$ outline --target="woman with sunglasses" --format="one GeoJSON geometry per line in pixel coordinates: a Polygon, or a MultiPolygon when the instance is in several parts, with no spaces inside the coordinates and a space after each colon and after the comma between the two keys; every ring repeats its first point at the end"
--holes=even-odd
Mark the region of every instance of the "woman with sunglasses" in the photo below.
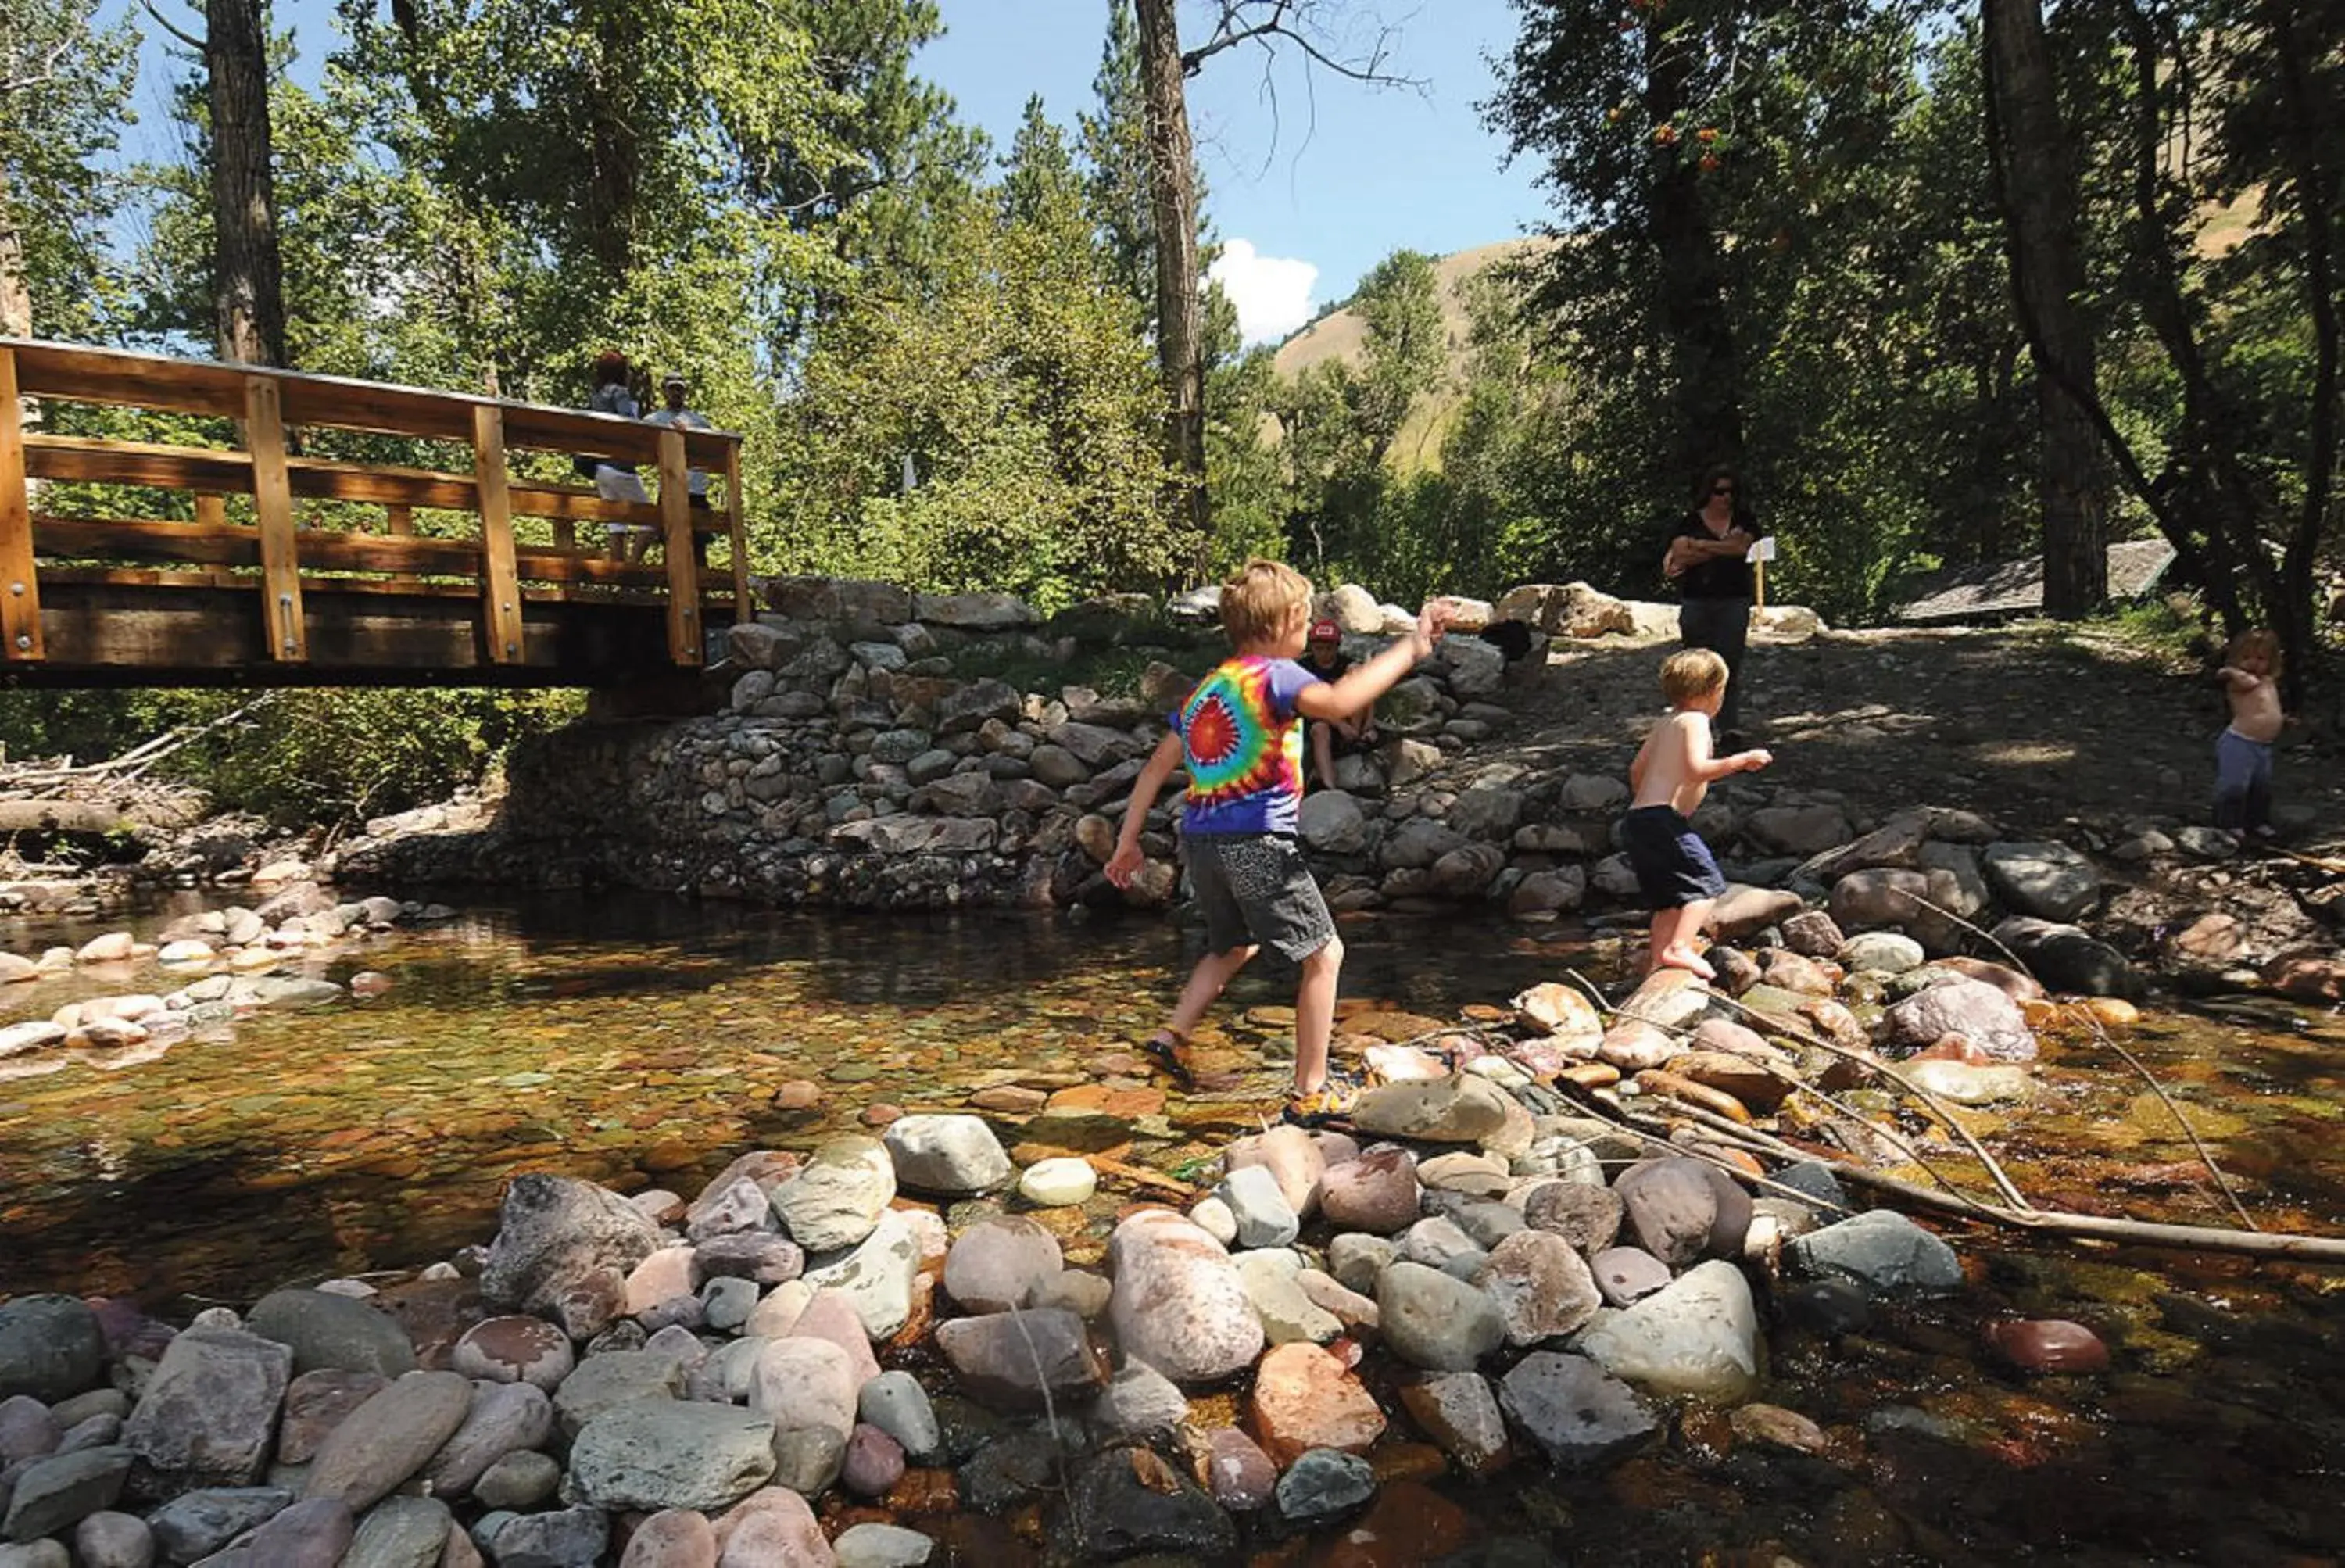
{"type": "Polygon", "coordinates": [[[1752,514],[1735,472],[1722,465],[1708,470],[1696,489],[1691,508],[1672,532],[1663,561],[1663,573],[1679,585],[1680,596],[1680,636],[1683,647],[1711,648],[1726,661],[1729,677],[1718,719],[1721,744],[1731,749],[1742,745],[1740,719],[1743,661],[1753,596],[1752,568],[1746,556],[1759,536],[1752,514]]]}

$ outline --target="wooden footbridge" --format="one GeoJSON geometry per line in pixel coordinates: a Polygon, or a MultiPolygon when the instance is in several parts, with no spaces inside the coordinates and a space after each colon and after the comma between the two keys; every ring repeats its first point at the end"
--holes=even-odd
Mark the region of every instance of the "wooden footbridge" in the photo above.
{"type": "Polygon", "coordinates": [[[749,615],[739,436],[421,389],[37,341],[0,339],[0,683],[27,687],[252,685],[615,686],[699,667],[709,630],[749,615]],[[606,501],[571,476],[577,455],[636,464],[656,493],[654,504],[606,501]],[[661,560],[624,564],[602,546],[613,524],[651,531],[661,560]],[[134,441],[61,431],[122,427],[121,407],[149,411],[139,430],[172,439],[134,441]],[[707,510],[689,505],[687,472],[710,475],[707,510]],[[730,556],[714,573],[700,563],[712,535],[730,556]]]}

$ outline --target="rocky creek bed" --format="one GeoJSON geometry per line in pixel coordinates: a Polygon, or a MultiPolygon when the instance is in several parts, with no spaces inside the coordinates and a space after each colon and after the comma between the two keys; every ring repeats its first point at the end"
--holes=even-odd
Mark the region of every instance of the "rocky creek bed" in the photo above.
{"type": "MultiPolygon", "coordinates": [[[[1162,1007],[1181,953],[1117,924],[809,925],[826,956],[804,970],[750,957],[704,908],[649,953],[574,947],[548,972],[475,972],[482,928],[445,904],[355,896],[372,878],[670,889],[777,903],[1109,909],[1103,838],[1182,667],[1157,658],[1133,697],[966,673],[948,654],[1066,658],[1083,635],[1114,646],[1160,612],[1127,605],[1052,629],[1013,602],[806,582],[736,637],[725,713],[687,722],[586,727],[517,760],[512,796],[391,820],[314,867],[279,850],[226,868],[251,904],[0,954],[2,1267],[0,1316],[0,1568],[169,1563],[778,1564],[1119,1560],[1287,1563],[2288,1561],[2344,1536],[2334,1268],[2066,1248],[1873,1208],[1861,1172],[1989,1189],[1971,1154],[1988,1147],[2037,1201],[2086,1214],[2224,1223],[2204,1146],[2263,1225],[2332,1232],[2345,1217],[2338,1143],[2336,880],[2320,860],[2250,861],[2188,820],[2170,725],[2125,769],[2077,772],[2075,809],[1973,718],[1953,721],[1975,758],[1881,784],[1865,766],[1946,720],[1778,681],[1780,743],[1839,761],[1716,792],[1701,820],[1740,884],[1719,911],[1721,982],[1623,983],[1637,920],[1609,833],[1660,627],[1584,588],[1526,590],[1486,609],[1556,642],[1514,675],[1490,645],[1455,638],[1385,716],[1395,738],[1306,804],[1305,833],[1357,956],[1336,1044],[1386,1079],[1345,1132],[1264,1131],[1293,1019],[1264,998],[1200,1034],[1200,1084],[1168,1093],[1128,1046],[1162,1007]],[[1110,972],[1077,982],[1034,954],[1081,950],[1110,972]],[[2163,1095],[2117,1067],[2126,1042],[2165,1080],[2163,1095]]],[[[1142,904],[1176,896],[1166,822],[1142,904]]],[[[1333,606],[1365,638],[1386,613],[1356,593],[1333,606]]],[[[2317,847],[2331,813],[2317,795],[2294,821],[2317,847]]]]}
{"type": "MultiPolygon", "coordinates": [[[[1668,975],[1601,1011],[1568,978],[1436,1017],[1356,996],[1345,1003],[1341,1044],[1386,1074],[1347,1133],[1242,1132],[1253,1081],[1170,1098],[1129,1054],[1090,1045],[1079,1082],[1013,1066],[952,1084],[851,1076],[756,1090],[769,1115],[838,1112],[763,1146],[675,1146],[621,1133],[630,1168],[603,1186],[539,1156],[504,1186],[497,1222],[429,1267],[269,1291],[173,1328],[123,1297],[26,1296],[0,1306],[0,1563],[724,1564],[1063,1561],[1441,1562],[1999,1560],[2022,1548],[2076,1561],[2275,1561],[2334,1536],[2339,1385],[2320,1338],[2338,1323],[2333,1273],[2194,1262],[2164,1278],[2115,1254],[2081,1264],[1872,1209],[1828,1163],[1958,1165],[1953,1123],[2002,1144],[2073,1090],[2057,1064],[2096,1028],[2155,1036],[2128,1003],[2046,999],[2022,975],[1782,901],[1748,910],[1717,990],[1668,975]],[[1792,1160],[1738,1148],[1743,1127],[1785,1139],[1792,1160]]],[[[2318,1224],[2345,1208],[2333,1185],[2290,1208],[2289,1173],[2238,1177],[2260,1214],[2318,1224]]],[[[1224,1079],[1290,1021],[1267,1005],[1206,1044],[1207,1077],[1224,1079]]],[[[413,935],[319,937],[393,976],[413,935]]],[[[400,991],[254,1019],[254,1034],[356,1014],[400,991]]],[[[2161,1210],[2210,1216],[2205,1183],[2167,1164],[2161,1210]]],[[[1554,943],[1521,956],[1522,972],[1598,963],[1601,952],[1554,943]]]]}

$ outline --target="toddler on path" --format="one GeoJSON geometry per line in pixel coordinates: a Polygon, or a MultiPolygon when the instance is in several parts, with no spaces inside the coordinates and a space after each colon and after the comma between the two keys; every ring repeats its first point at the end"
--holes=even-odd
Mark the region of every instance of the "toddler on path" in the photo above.
{"type": "Polygon", "coordinates": [[[1715,976],[1698,946],[1700,932],[1725,883],[1708,848],[1690,822],[1711,782],[1731,774],[1766,767],[1772,759],[1768,750],[1755,749],[1713,758],[1711,720],[1721,711],[1729,677],[1726,661],[1713,650],[1690,647],[1670,656],[1661,666],[1660,686],[1673,711],[1652,728],[1629,770],[1633,801],[1623,825],[1624,847],[1652,911],[1647,972],[1670,967],[1687,969],[1706,981],[1715,976]]]}
{"type": "Polygon", "coordinates": [[[1299,844],[1298,809],[1303,791],[1303,738],[1298,718],[1332,723],[1364,712],[1433,649],[1446,625],[1448,607],[1438,600],[1425,606],[1412,633],[1332,682],[1322,681],[1297,661],[1306,645],[1312,589],[1309,580],[1281,563],[1253,559],[1223,588],[1223,624],[1236,650],[1193,687],[1134,785],[1106,873],[1118,886],[1128,886],[1144,864],[1139,841],[1150,807],[1176,768],[1189,774],[1181,840],[1195,899],[1205,920],[1208,952],[1193,971],[1167,1024],[1145,1046],[1177,1079],[1188,1078],[1184,1054],[1188,1035],[1233,976],[1265,944],[1302,967],[1296,1002],[1296,1049],[1289,1120],[1317,1121],[1347,1114],[1359,1085],[1346,1075],[1331,1073],[1327,1056],[1343,945],[1299,844]]]}
{"type": "Polygon", "coordinates": [[[2231,720],[2216,743],[2218,775],[2214,811],[2215,826],[2265,840],[2273,836],[2269,817],[2273,745],[2285,723],[2278,686],[2281,656],[2277,636],[2266,628],[2241,633],[2227,647],[2224,665],[2218,672],[2228,697],[2231,720]]]}

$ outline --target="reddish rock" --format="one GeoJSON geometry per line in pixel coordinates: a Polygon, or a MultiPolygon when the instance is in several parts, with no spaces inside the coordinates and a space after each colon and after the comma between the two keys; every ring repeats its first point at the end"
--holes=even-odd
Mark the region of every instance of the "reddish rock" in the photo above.
{"type": "Polygon", "coordinates": [[[635,1266],[626,1278],[623,1310],[630,1317],[642,1314],[675,1298],[694,1293],[693,1260],[694,1249],[688,1246],[674,1246],[658,1248],[635,1266]]]}
{"type": "Polygon", "coordinates": [[[1016,1085],[1003,1084],[982,1089],[969,1095],[969,1103],[973,1108],[1011,1115],[1030,1115],[1041,1109],[1047,1102],[1049,1096],[1044,1091],[1016,1085]]]}
{"type": "Polygon", "coordinates": [[[774,1108],[787,1112],[801,1112],[815,1109],[820,1105],[823,1095],[819,1085],[808,1080],[799,1079],[784,1082],[776,1089],[772,1101],[774,1108]]]}
{"type": "Polygon", "coordinates": [[[2345,957],[2309,948],[2281,952],[2266,964],[2260,973],[2264,983],[2283,994],[2308,1002],[2329,1003],[2345,1000],[2345,957]]]}
{"type": "Polygon", "coordinates": [[[1254,1441],[1235,1428],[1215,1428],[1207,1432],[1202,1482],[1218,1505],[1233,1512],[1251,1512],[1268,1503],[1277,1486],[1278,1470],[1254,1441]]]}
{"type": "Polygon", "coordinates": [[[1297,1126],[1280,1125],[1258,1135],[1236,1140],[1225,1153],[1225,1169],[1230,1172],[1254,1166],[1265,1167],[1273,1175],[1288,1207],[1302,1219],[1308,1220],[1317,1210],[1327,1164],[1325,1153],[1311,1134],[1297,1126]]]}
{"type": "Polygon", "coordinates": [[[902,1118],[905,1114],[901,1106],[883,1102],[868,1105],[861,1112],[858,1120],[867,1127],[878,1128],[889,1125],[902,1118]]]}
{"type": "Polygon", "coordinates": [[[1296,1341],[1276,1347],[1264,1356],[1257,1369],[1249,1407],[1250,1425],[1263,1450],[1283,1469],[1310,1449],[1329,1448],[1363,1454],[1384,1431],[1385,1420],[1374,1400],[1337,1359],[1308,1342],[1296,1341]]]}
{"type": "Polygon", "coordinates": [[[1783,949],[1771,949],[1760,956],[1761,982],[1796,993],[1818,996],[1832,996],[1842,973],[1837,964],[1783,949]]]}
{"type": "Polygon", "coordinates": [[[2107,1347],[2091,1329],[2074,1321],[2055,1319],[2015,1319],[1994,1323],[1985,1331],[1989,1345],[2008,1362],[2023,1371],[2054,1374],[2090,1373],[2106,1370],[2111,1361],[2107,1347]]]}
{"type": "Polygon", "coordinates": [[[1742,1441],[1769,1444],[1809,1453],[1822,1453],[1829,1441],[1822,1428],[1810,1418],[1782,1407],[1762,1403],[1754,1403],[1737,1408],[1728,1418],[1732,1434],[1742,1441]]]}
{"type": "Polygon", "coordinates": [[[314,1457],[319,1448],[349,1414],[387,1386],[389,1380],[379,1373],[320,1368],[296,1377],[287,1388],[279,1438],[279,1460],[289,1464],[306,1463],[314,1457]]]}
{"type": "Polygon", "coordinates": [[[1995,1060],[1991,1054],[1961,1033],[1951,1033],[1942,1036],[1935,1044],[1914,1054],[1914,1060],[1936,1060],[1950,1061],[1967,1065],[1988,1065],[1995,1060]]]}
{"type": "Polygon", "coordinates": [[[705,1515],[697,1512],[672,1509],[650,1514],[634,1532],[620,1560],[619,1568],[717,1568],[718,1548],[715,1528],[705,1515]]]}
{"type": "Polygon", "coordinates": [[[880,1371],[867,1332],[850,1298],[839,1289],[827,1288],[817,1291],[792,1324],[787,1337],[824,1341],[838,1347],[847,1357],[858,1388],[878,1376],[880,1371]]]}
{"type": "Polygon", "coordinates": [[[758,1568],[834,1568],[835,1556],[805,1498],[782,1487],[767,1487],[755,1492],[719,1517],[714,1524],[722,1563],[756,1564],[758,1568]]]}
{"type": "Polygon", "coordinates": [[[1326,1168],[1319,1184],[1319,1207],[1324,1218],[1335,1228],[1389,1235],[1407,1227],[1418,1219],[1421,1191],[1414,1156],[1404,1148],[1387,1147],[1368,1151],[1355,1160],[1326,1168]]]}
{"type": "Polygon", "coordinates": [[[865,1497],[882,1497],[901,1481],[906,1471],[906,1460],[902,1446],[884,1431],[867,1423],[858,1423],[850,1433],[841,1471],[842,1481],[848,1491],[865,1497]]]}
{"type": "Polygon", "coordinates": [[[551,1393],[574,1367],[574,1351],[567,1336],[558,1327],[534,1316],[511,1315],[485,1319],[467,1330],[453,1349],[449,1368],[469,1378],[502,1383],[527,1382],[551,1393]]]}

